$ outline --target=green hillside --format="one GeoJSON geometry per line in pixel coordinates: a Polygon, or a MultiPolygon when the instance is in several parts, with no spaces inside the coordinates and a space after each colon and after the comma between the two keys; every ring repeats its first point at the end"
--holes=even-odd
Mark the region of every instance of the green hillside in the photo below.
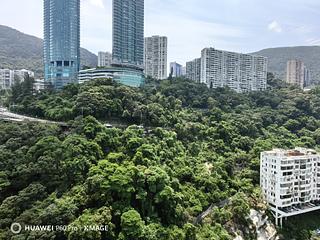
{"type": "Polygon", "coordinates": [[[302,60],[305,64],[311,71],[311,75],[312,79],[315,84],[320,84],[320,46],[300,46],[298,47],[286,47],[265,49],[254,53],[255,54],[263,56],[268,57],[268,71],[274,73],[282,79],[285,79],[286,73],[286,67],[287,61],[293,59],[297,59],[302,60]]]}
{"type": "MultiPolygon", "coordinates": [[[[68,127],[38,124],[0,122],[0,239],[43,239],[130,240],[233,240],[237,233],[247,240],[257,240],[256,230],[247,217],[251,208],[265,208],[260,199],[259,182],[259,156],[261,151],[277,148],[292,148],[298,146],[320,149],[320,88],[305,93],[300,89],[288,86],[270,76],[268,91],[239,94],[228,89],[209,89],[205,86],[184,79],[164,80],[159,82],[149,81],[141,88],[131,88],[103,78],[80,85],[69,85],[59,92],[51,91],[34,93],[29,79],[14,87],[8,104],[16,106],[11,110],[48,119],[68,122],[68,127]],[[10,230],[10,225],[14,222],[36,225],[66,225],[70,227],[64,232],[32,232],[24,231],[14,236],[10,230]],[[84,225],[107,226],[109,231],[86,231],[82,229],[84,225]],[[196,224],[197,217],[210,207],[214,207],[201,223],[196,224]],[[120,128],[110,128],[103,124],[110,121],[122,124],[120,128]]],[[[289,219],[285,226],[283,239],[309,240],[316,227],[314,223],[296,224],[294,219],[289,219]]]]}

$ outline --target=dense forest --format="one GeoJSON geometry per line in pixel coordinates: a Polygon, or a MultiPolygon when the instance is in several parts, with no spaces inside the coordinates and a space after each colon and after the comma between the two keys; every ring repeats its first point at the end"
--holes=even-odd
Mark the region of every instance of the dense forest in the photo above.
{"type": "MultiPolygon", "coordinates": [[[[149,79],[144,86],[138,89],[125,86],[108,79],[101,79],[81,85],[70,85],[58,92],[50,91],[35,93],[32,88],[32,79],[28,79],[23,83],[15,85],[6,103],[13,111],[41,118],[67,123],[67,127],[53,124],[17,123],[0,122],[0,239],[62,239],[153,240],[159,239],[172,240],[229,240],[240,234],[245,240],[256,239],[256,230],[248,217],[251,208],[264,209],[259,190],[259,152],[277,147],[290,148],[298,146],[316,148],[320,147],[320,89],[304,92],[293,86],[288,86],[276,79],[270,74],[268,78],[269,89],[264,92],[238,94],[226,88],[213,90],[185,79],[157,81],[149,79]],[[32,225],[68,225],[65,231],[24,231],[14,235],[9,229],[13,222],[32,225]],[[106,226],[107,231],[87,231],[82,227],[88,225],[106,226]],[[197,217],[212,205],[212,212],[200,222],[197,217]]],[[[316,221],[320,221],[316,215],[312,224],[299,224],[299,219],[289,220],[281,232],[285,239],[310,239],[312,230],[316,228],[316,221]]]]}

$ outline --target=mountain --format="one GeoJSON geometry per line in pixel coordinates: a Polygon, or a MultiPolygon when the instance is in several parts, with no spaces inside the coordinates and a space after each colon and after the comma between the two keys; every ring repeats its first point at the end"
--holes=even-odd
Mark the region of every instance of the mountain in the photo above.
{"type": "MultiPolygon", "coordinates": [[[[20,69],[25,68],[34,71],[38,77],[43,76],[43,40],[39,38],[29,35],[25,34],[14,29],[6,26],[0,25],[0,68],[20,69]]],[[[97,66],[97,56],[89,51],[81,47],[81,65],[90,66],[94,67],[97,66]]]]}
{"type": "Polygon", "coordinates": [[[286,47],[265,49],[258,52],[252,53],[263,56],[268,57],[268,71],[274,73],[283,80],[286,76],[286,65],[288,60],[294,59],[298,59],[303,61],[308,69],[311,70],[311,76],[313,83],[320,84],[320,46],[299,46],[297,47],[286,47]]]}

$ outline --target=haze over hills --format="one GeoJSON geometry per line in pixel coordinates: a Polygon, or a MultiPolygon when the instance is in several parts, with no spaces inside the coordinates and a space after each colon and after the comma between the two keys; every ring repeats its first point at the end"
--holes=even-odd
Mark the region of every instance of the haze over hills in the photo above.
{"type": "Polygon", "coordinates": [[[252,53],[263,56],[268,57],[268,71],[274,73],[283,80],[286,76],[286,65],[288,60],[294,59],[298,59],[303,61],[308,69],[311,71],[311,78],[315,84],[320,84],[320,46],[300,46],[296,47],[289,47],[271,48],[262,50],[258,52],[252,53]]]}
{"type": "MultiPolygon", "coordinates": [[[[25,68],[34,71],[38,77],[43,76],[43,40],[39,38],[29,35],[25,34],[14,29],[6,26],[0,25],[0,68],[20,69],[25,68]]],[[[81,47],[81,65],[90,66],[94,67],[97,66],[97,56],[89,51],[81,47]]]]}

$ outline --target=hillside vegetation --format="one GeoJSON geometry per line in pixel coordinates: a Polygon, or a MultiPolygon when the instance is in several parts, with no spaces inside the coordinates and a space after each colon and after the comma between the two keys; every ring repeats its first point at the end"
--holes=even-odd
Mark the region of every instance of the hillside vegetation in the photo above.
{"type": "MultiPolygon", "coordinates": [[[[39,38],[25,34],[16,30],[6,26],[0,25],[0,68],[21,69],[27,69],[31,70],[35,72],[37,77],[43,76],[43,40],[39,38]]],[[[85,49],[81,48],[81,65],[97,67],[97,56],[85,49]]]]}
{"type": "MultiPolygon", "coordinates": [[[[269,75],[270,90],[239,95],[228,89],[218,89],[212,90],[184,79],[165,80],[160,82],[149,80],[145,86],[139,89],[127,87],[107,79],[96,80],[82,85],[70,85],[58,92],[33,93],[29,78],[21,85],[15,86],[8,104],[16,104],[15,111],[58,121],[68,121],[70,128],[32,124],[0,123],[0,239],[70,239],[139,240],[232,240],[236,233],[248,240],[256,240],[256,231],[248,217],[250,209],[262,207],[259,188],[259,153],[276,147],[291,148],[298,146],[316,148],[320,147],[320,89],[305,93],[298,89],[286,85],[269,75]],[[32,225],[69,225],[69,229],[64,232],[22,232],[14,237],[9,229],[12,221],[32,225]],[[194,224],[195,219],[212,204],[217,207],[199,224],[194,224]],[[103,225],[108,227],[108,231],[85,231],[80,227],[85,225],[103,225]],[[101,123],[110,121],[128,125],[123,128],[107,128],[101,123]],[[224,206],[218,206],[225,199],[229,203],[224,206]],[[133,125],[143,124],[144,128],[133,125]],[[70,227],[79,227],[77,231],[70,227]]],[[[309,239],[314,225],[295,226],[289,223],[282,239],[289,239],[293,236],[300,240],[309,239]]]]}

